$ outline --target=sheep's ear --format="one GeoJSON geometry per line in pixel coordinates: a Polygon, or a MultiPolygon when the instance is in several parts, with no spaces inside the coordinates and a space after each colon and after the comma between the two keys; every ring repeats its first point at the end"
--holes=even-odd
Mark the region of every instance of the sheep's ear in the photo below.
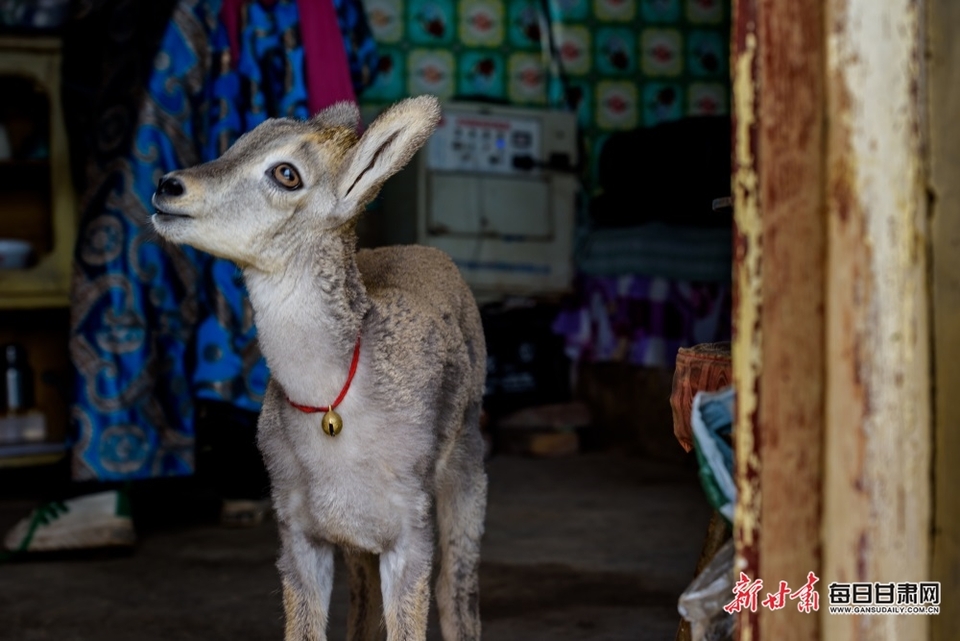
{"type": "Polygon", "coordinates": [[[348,153],[343,163],[337,186],[338,203],[341,215],[348,215],[354,212],[374,198],[385,181],[406,165],[433,132],[440,120],[440,104],[434,96],[421,96],[401,101],[386,111],[371,124],[359,141],[348,153]]]}
{"type": "Polygon", "coordinates": [[[344,127],[356,131],[360,122],[360,111],[355,102],[343,101],[334,104],[317,113],[310,121],[320,128],[339,127],[344,127]]]}

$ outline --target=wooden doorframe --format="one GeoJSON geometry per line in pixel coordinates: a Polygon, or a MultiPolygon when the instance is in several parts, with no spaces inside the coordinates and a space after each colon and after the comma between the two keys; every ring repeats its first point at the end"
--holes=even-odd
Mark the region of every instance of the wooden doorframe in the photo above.
{"type": "Polygon", "coordinates": [[[956,28],[960,23],[960,4],[952,0],[930,0],[928,29],[929,119],[929,175],[931,234],[931,280],[933,297],[934,371],[934,539],[931,577],[941,583],[944,606],[940,615],[931,621],[933,641],[949,641],[955,638],[960,627],[960,607],[953,606],[960,601],[960,500],[956,497],[960,482],[960,122],[957,117],[960,112],[960,41],[956,37],[956,28]]]}
{"type": "Polygon", "coordinates": [[[903,0],[734,0],[733,38],[735,244],[734,379],[738,394],[736,423],[738,502],[736,514],[737,570],[765,581],[765,594],[783,580],[798,588],[812,570],[820,579],[821,615],[804,615],[791,608],[775,612],[761,608],[740,614],[740,639],[927,639],[931,617],[831,617],[826,610],[827,585],[834,581],[922,581],[931,580],[932,423],[929,247],[926,141],[925,3],[903,0]]]}
{"type": "MultiPolygon", "coordinates": [[[[820,470],[823,410],[825,222],[823,208],[824,175],[824,101],[822,0],[738,0],[734,1],[733,47],[735,243],[733,368],[737,397],[736,436],[738,491],[735,530],[738,553],[736,570],[763,581],[774,592],[780,579],[795,587],[803,585],[809,571],[820,572],[820,470]]],[[[741,640],[773,639],[815,639],[819,633],[819,620],[794,609],[775,612],[762,610],[740,613],[741,640]]]]}

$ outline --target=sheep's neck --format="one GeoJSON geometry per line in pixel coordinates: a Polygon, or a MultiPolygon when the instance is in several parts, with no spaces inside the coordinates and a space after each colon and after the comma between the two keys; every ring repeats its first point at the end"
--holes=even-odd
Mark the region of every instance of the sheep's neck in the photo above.
{"type": "Polygon", "coordinates": [[[254,312],[260,346],[273,377],[291,400],[299,404],[317,406],[329,405],[338,395],[347,377],[354,349],[366,312],[370,305],[355,259],[355,239],[327,233],[310,251],[299,253],[282,273],[266,273],[248,269],[245,276],[254,312]]]}

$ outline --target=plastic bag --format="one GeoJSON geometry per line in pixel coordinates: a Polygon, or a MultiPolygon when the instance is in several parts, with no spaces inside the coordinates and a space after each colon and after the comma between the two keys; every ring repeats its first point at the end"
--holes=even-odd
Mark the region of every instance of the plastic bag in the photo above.
{"type": "Polygon", "coordinates": [[[734,507],[736,500],[736,490],[733,474],[734,461],[731,440],[735,394],[732,386],[716,392],[698,392],[694,398],[692,410],[692,424],[696,455],[699,463],[699,476],[709,502],[728,522],[732,524],[734,507]]]}
{"type": "Polygon", "coordinates": [[[681,595],[678,604],[678,610],[682,617],[691,623],[692,641],[721,641],[732,638],[735,616],[724,611],[723,607],[733,599],[733,567],[735,551],[734,539],[730,539],[717,552],[714,557],[681,595]]]}

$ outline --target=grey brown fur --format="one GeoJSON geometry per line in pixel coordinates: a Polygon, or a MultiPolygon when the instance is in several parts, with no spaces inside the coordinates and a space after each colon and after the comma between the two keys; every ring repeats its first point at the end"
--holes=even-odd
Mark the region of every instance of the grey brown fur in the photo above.
{"type": "Polygon", "coordinates": [[[425,640],[434,549],[440,550],[436,591],[444,640],[480,639],[477,572],[486,498],[479,419],[485,372],[485,347],[477,305],[450,258],[437,250],[412,245],[356,252],[355,219],[388,177],[400,169],[426,140],[439,121],[439,104],[429,96],[400,102],[377,119],[359,140],[354,132],[359,118],[354,106],[336,105],[309,121],[269,120],[245,136],[217,161],[169,174],[155,196],[153,223],[161,236],[232,260],[241,265],[255,315],[260,344],[271,372],[259,425],[259,444],[269,470],[282,545],[278,566],[282,579],[287,641],[325,640],[335,545],[343,550],[351,586],[350,640],[377,639],[385,626],[388,641],[425,640]],[[332,438],[319,430],[320,414],[303,414],[286,401],[313,406],[330,405],[344,384],[358,333],[362,344],[356,377],[338,410],[344,421],[343,433],[332,438]],[[274,167],[287,163],[299,174],[301,186],[287,191],[274,176],[274,167]]]}

